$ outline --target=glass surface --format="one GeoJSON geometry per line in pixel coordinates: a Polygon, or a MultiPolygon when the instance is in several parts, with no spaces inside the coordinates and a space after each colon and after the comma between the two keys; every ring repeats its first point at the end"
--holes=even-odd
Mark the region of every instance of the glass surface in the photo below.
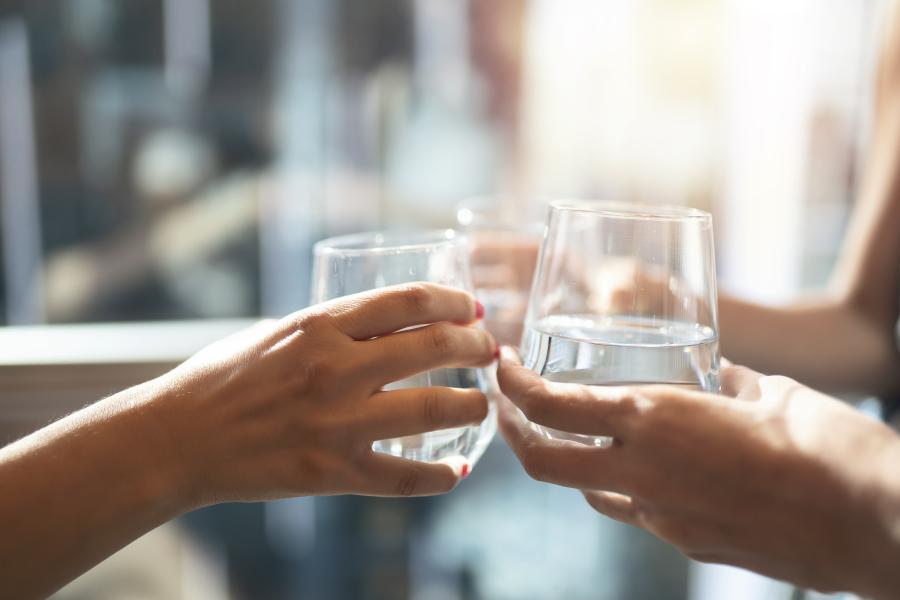
{"type": "MultiPolygon", "coordinates": [[[[716,287],[711,215],[702,211],[680,207],[559,201],[551,206],[521,345],[524,364],[550,381],[595,385],[664,384],[710,391],[719,391],[719,364],[716,287]]],[[[611,438],[563,432],[534,425],[544,436],[600,446],[610,444],[611,438]]]]}
{"type": "Polygon", "coordinates": [[[469,238],[472,275],[476,295],[485,307],[484,325],[501,345],[516,345],[520,340],[544,225],[539,215],[533,214],[536,204],[514,199],[478,198],[465,201],[457,205],[457,223],[469,238]]]}
{"type": "MultiPolygon", "coordinates": [[[[468,248],[465,238],[451,230],[408,234],[370,233],[327,239],[315,245],[312,290],[312,301],[316,303],[381,287],[421,281],[431,282],[471,291],[468,248]]],[[[452,456],[464,456],[473,466],[480,457],[496,431],[496,416],[493,398],[497,391],[492,369],[453,368],[432,370],[385,386],[386,390],[440,386],[460,388],[478,388],[490,398],[489,414],[481,424],[374,442],[373,450],[415,460],[433,461],[452,456]]]]}

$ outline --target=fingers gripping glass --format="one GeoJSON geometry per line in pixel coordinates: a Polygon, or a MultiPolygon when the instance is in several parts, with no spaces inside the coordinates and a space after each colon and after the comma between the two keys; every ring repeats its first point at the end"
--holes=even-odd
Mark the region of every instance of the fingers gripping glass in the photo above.
{"type": "MultiPolygon", "coordinates": [[[[702,211],[681,207],[643,206],[611,203],[553,202],[529,305],[521,349],[525,365],[550,381],[609,386],[640,384],[664,384],[709,391],[719,391],[719,363],[716,282],[711,215],[702,211]]],[[[611,439],[568,433],[534,425],[546,437],[603,446],[611,439]]]]}
{"type": "MultiPolygon", "coordinates": [[[[451,230],[409,234],[367,233],[323,240],[315,246],[312,288],[312,301],[316,303],[381,287],[421,281],[442,284],[472,292],[469,270],[469,252],[465,238],[451,230]]],[[[496,431],[496,417],[492,399],[488,416],[481,424],[374,442],[373,450],[414,460],[434,461],[453,456],[463,456],[473,466],[485,449],[496,431]]],[[[385,386],[385,390],[429,387],[478,388],[491,399],[496,390],[487,369],[454,368],[434,370],[385,386]]]]}

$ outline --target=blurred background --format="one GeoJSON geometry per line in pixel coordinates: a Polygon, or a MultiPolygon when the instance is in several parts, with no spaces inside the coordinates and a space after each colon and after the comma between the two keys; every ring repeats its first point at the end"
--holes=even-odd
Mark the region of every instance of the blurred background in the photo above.
{"type": "MultiPolygon", "coordinates": [[[[874,0],[272,0],[0,0],[0,324],[11,326],[233,319],[285,314],[308,303],[311,245],[323,237],[362,230],[454,226],[459,201],[490,193],[531,211],[543,198],[574,197],[692,205],[715,214],[721,287],[758,300],[777,301],[824,282],[834,262],[858,181],[860,149],[864,147],[881,3],[874,0]]],[[[219,507],[201,511],[150,535],[60,593],[59,598],[395,598],[399,599],[670,598],[746,598],[800,597],[802,593],[733,571],[693,566],[659,541],[593,515],[576,492],[532,483],[498,440],[462,487],[449,497],[418,501],[335,498],[219,507]]]]}

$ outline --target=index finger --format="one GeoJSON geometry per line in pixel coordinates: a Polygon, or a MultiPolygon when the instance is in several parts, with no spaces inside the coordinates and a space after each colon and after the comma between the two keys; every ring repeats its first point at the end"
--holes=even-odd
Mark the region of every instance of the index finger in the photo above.
{"type": "Polygon", "coordinates": [[[441,285],[423,282],[383,288],[350,296],[333,301],[333,322],[338,329],[353,339],[364,340],[385,335],[414,326],[446,321],[462,324],[471,323],[483,317],[484,310],[471,294],[463,290],[441,285]]]}
{"type": "Polygon", "coordinates": [[[563,431],[588,435],[601,435],[620,437],[628,435],[633,417],[638,413],[640,400],[623,388],[612,387],[604,388],[602,395],[598,388],[575,384],[551,383],[532,371],[522,366],[517,354],[512,348],[504,347],[501,353],[501,359],[498,370],[498,382],[503,393],[524,412],[532,422],[563,431]]]}
{"type": "Polygon", "coordinates": [[[622,445],[616,444],[610,447],[596,447],[548,439],[538,434],[518,412],[508,399],[501,396],[497,398],[499,427],[504,438],[519,460],[525,470],[532,478],[549,483],[581,489],[600,489],[628,493],[632,487],[630,481],[636,470],[631,467],[625,449],[622,445]]]}

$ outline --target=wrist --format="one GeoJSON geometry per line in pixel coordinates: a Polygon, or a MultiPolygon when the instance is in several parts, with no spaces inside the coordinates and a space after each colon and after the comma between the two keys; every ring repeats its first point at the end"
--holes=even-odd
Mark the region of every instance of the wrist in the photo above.
{"type": "Polygon", "coordinates": [[[161,509],[169,513],[171,518],[199,507],[203,504],[185,450],[189,446],[185,429],[185,417],[176,414],[179,403],[175,393],[160,380],[153,380],[121,392],[123,401],[134,418],[135,439],[143,446],[142,453],[147,461],[145,468],[146,477],[143,485],[145,492],[159,499],[161,509]]]}
{"type": "Polygon", "coordinates": [[[156,426],[146,413],[152,390],[146,386],[138,386],[99,401],[56,422],[4,448],[0,453],[1,478],[15,490],[15,494],[0,494],[0,522],[4,522],[3,534],[0,538],[0,554],[4,559],[0,574],[4,587],[18,597],[45,597],[76,576],[138,537],[187,510],[176,466],[167,456],[156,426]]]}

